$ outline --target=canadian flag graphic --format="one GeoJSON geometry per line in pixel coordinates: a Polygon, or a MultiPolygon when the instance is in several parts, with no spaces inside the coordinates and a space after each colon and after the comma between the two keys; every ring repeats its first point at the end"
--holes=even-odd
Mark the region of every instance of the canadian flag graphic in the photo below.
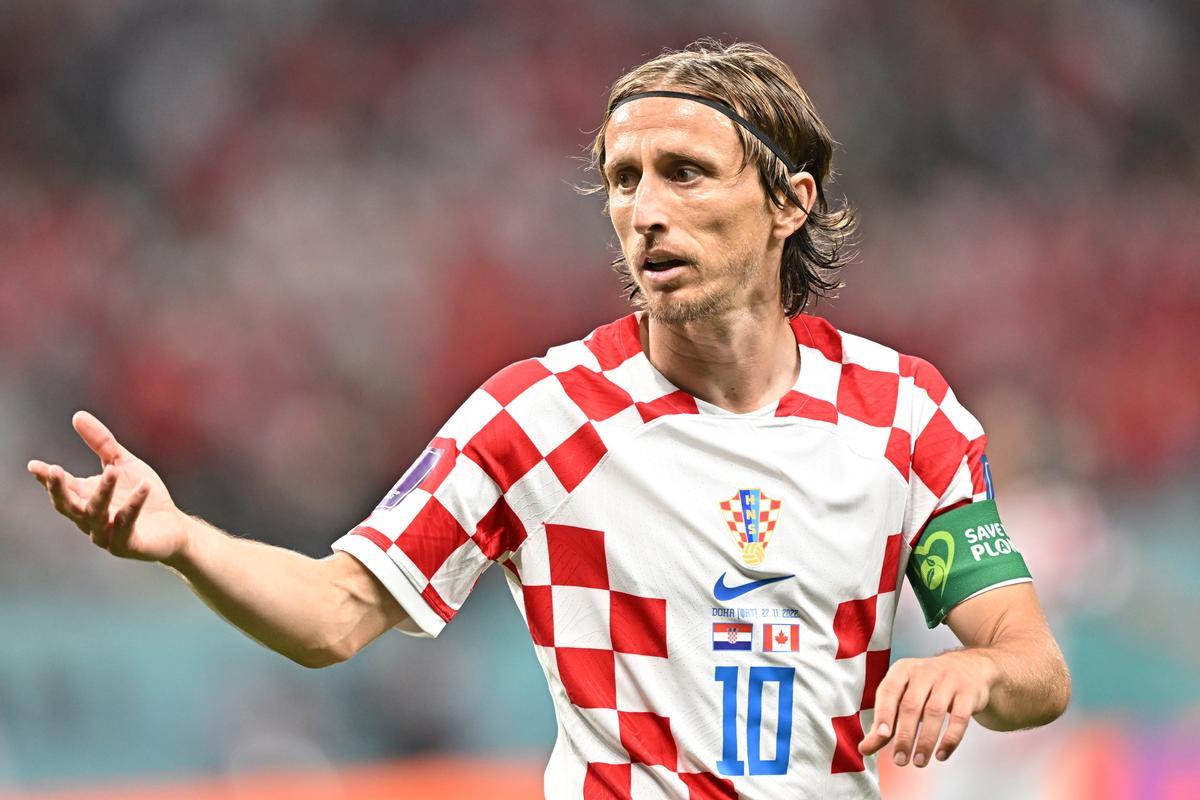
{"type": "Polygon", "coordinates": [[[794,652],[799,650],[799,624],[763,624],[763,652],[794,652]]]}

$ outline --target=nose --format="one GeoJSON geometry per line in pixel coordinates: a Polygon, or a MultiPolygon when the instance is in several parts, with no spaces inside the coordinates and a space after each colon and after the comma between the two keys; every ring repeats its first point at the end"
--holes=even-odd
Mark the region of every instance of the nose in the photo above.
{"type": "Polygon", "coordinates": [[[637,233],[644,236],[653,233],[660,234],[666,232],[668,227],[667,200],[667,188],[659,177],[649,172],[641,177],[634,197],[633,226],[637,233]]]}

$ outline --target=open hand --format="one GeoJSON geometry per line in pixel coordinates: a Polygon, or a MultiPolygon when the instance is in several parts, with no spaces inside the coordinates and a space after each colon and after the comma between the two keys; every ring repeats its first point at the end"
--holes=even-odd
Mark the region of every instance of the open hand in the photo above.
{"type": "Polygon", "coordinates": [[[60,466],[36,460],[29,461],[27,468],[48,492],[54,508],[90,537],[93,543],[119,557],[150,561],[166,561],[182,554],[187,538],[186,516],[174,504],[165,485],[153,469],[122,446],[103,423],[89,413],[80,411],[73,416],[72,423],[76,431],[101,462],[101,473],[83,478],[73,476],[60,466]]]}
{"type": "Polygon", "coordinates": [[[945,761],[961,742],[972,716],[988,706],[990,690],[995,678],[995,666],[988,656],[967,649],[947,652],[931,658],[901,659],[893,664],[876,691],[874,724],[858,747],[862,754],[872,755],[894,739],[894,762],[901,767],[911,760],[918,768],[927,765],[936,751],[937,760],[945,761]],[[949,722],[939,744],[938,739],[948,714],[949,722]]]}

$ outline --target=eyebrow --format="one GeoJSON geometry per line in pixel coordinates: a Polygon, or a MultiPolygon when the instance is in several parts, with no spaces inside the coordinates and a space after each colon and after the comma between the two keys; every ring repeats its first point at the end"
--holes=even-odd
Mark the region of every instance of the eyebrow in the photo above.
{"type": "MultiPolygon", "coordinates": [[[[662,162],[689,162],[705,168],[711,172],[716,172],[716,162],[714,158],[694,152],[685,152],[681,150],[667,150],[658,154],[655,160],[662,162]]],[[[605,176],[610,176],[630,165],[633,160],[628,156],[621,156],[606,162],[604,172],[605,176]]]]}

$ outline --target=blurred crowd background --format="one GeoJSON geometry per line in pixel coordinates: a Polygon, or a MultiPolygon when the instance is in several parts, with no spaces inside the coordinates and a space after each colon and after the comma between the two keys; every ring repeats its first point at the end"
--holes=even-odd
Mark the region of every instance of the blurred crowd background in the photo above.
{"type": "MultiPolygon", "coordinates": [[[[934,361],[989,432],[1001,512],[1028,560],[1075,677],[1074,703],[1062,722],[1031,735],[1004,737],[972,727],[960,756],[922,772],[887,770],[893,797],[962,797],[986,780],[989,797],[1200,797],[1200,535],[1200,218],[1199,7],[1190,2],[684,2],[292,2],[0,1],[0,793],[296,768],[335,775],[342,764],[443,755],[510,759],[539,772],[555,735],[552,711],[526,632],[497,575],[487,576],[461,616],[436,643],[389,634],[347,665],[310,673],[266,652],[220,622],[163,569],[106,558],[53,512],[23,464],[36,456],[88,475],[95,464],[68,424],[74,409],[89,408],[163,474],[179,505],[229,530],[318,556],[377,502],[451,411],[496,368],[581,335],[628,310],[608,263],[616,243],[597,197],[579,197],[585,145],[601,118],[610,82],[645,58],[703,35],[760,42],[791,64],[840,143],[834,189],[862,212],[861,251],[840,298],[815,309],[840,326],[934,361]]],[[[929,653],[953,643],[944,631],[927,633],[914,603],[901,608],[895,655],[929,653]]]]}

